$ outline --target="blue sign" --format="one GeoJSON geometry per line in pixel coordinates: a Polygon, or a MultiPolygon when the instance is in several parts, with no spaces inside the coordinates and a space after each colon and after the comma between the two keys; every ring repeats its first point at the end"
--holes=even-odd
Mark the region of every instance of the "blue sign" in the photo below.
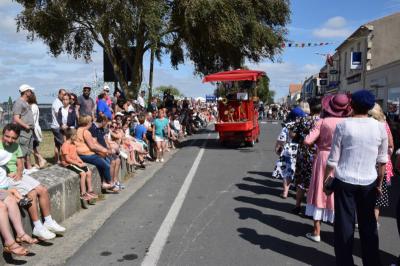
{"type": "Polygon", "coordinates": [[[206,95],[206,102],[215,102],[216,100],[216,96],[212,95],[206,95]]]}

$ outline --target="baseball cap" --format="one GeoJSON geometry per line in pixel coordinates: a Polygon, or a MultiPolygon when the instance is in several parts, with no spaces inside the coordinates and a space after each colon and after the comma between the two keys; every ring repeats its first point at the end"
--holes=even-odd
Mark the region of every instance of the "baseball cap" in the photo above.
{"type": "Polygon", "coordinates": [[[35,89],[29,85],[28,84],[24,84],[19,87],[19,91],[20,93],[24,92],[28,90],[34,91],[35,89]]]}

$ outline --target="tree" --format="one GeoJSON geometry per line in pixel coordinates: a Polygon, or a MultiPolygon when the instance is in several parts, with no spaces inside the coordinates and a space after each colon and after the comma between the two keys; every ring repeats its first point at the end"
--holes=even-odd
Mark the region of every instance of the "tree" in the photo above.
{"type": "Polygon", "coordinates": [[[156,88],[155,89],[155,93],[160,95],[164,95],[165,92],[169,92],[172,95],[176,97],[183,97],[184,95],[175,87],[171,85],[167,86],[160,86],[156,88]]]}
{"type": "Polygon", "coordinates": [[[246,59],[256,62],[266,58],[273,60],[281,50],[280,44],[284,41],[287,32],[285,27],[289,20],[289,0],[173,0],[141,0],[137,1],[117,0],[110,1],[100,0],[16,0],[24,8],[17,18],[18,30],[24,29],[29,32],[29,39],[40,38],[47,44],[51,53],[55,56],[65,52],[77,58],[82,57],[89,62],[96,43],[104,49],[112,64],[120,85],[130,97],[136,96],[142,82],[143,62],[144,54],[153,48],[156,58],[160,61],[162,52],[169,53],[172,65],[176,68],[187,59],[193,62],[196,73],[207,74],[240,66],[246,59]],[[118,49],[132,71],[132,80],[131,85],[126,81],[114,48],[118,49]]]}
{"type": "Polygon", "coordinates": [[[268,104],[274,103],[275,91],[269,89],[269,79],[266,75],[265,77],[263,77],[258,81],[257,88],[257,94],[261,101],[268,104]]]}

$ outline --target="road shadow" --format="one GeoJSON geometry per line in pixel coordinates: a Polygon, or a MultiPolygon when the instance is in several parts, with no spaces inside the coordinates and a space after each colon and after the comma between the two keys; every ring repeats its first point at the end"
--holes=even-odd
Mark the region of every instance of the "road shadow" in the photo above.
{"type": "Polygon", "coordinates": [[[273,178],[272,176],[272,172],[268,172],[254,171],[249,171],[246,173],[251,174],[258,175],[269,178],[273,178]]]}
{"type": "Polygon", "coordinates": [[[265,186],[252,185],[248,184],[240,183],[241,184],[236,184],[236,186],[238,189],[252,192],[256,194],[261,194],[268,195],[266,194],[277,196],[282,192],[282,189],[281,189],[265,186]]]}
{"type": "Polygon", "coordinates": [[[293,203],[283,202],[279,202],[275,201],[265,198],[257,198],[245,196],[236,196],[238,197],[234,197],[234,200],[246,203],[252,204],[259,207],[268,208],[276,210],[285,212],[289,212],[293,207],[293,203]]]}
{"type": "Polygon", "coordinates": [[[237,228],[240,237],[261,248],[262,249],[267,249],[294,259],[310,265],[335,265],[335,258],[331,255],[323,252],[311,247],[302,246],[270,235],[264,235],[258,234],[256,230],[248,228],[237,228]]]}
{"type": "Polygon", "coordinates": [[[280,180],[275,180],[277,181],[266,179],[259,179],[251,177],[244,177],[243,180],[246,181],[255,183],[268,187],[280,188],[281,190],[282,186],[282,181],[280,180]]]}

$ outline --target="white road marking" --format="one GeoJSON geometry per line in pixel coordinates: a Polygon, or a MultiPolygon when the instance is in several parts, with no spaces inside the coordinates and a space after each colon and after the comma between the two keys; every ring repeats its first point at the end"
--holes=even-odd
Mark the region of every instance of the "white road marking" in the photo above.
{"type": "MultiPolygon", "coordinates": [[[[199,166],[201,160],[204,153],[204,148],[208,140],[206,140],[199,152],[183,184],[170,208],[155,237],[149,249],[142,262],[141,266],[156,266],[160,257],[166,242],[182,206],[189,189],[195,175],[199,166]]],[[[209,133],[207,139],[211,136],[209,133]]]]}
{"type": "Polygon", "coordinates": [[[267,124],[267,122],[263,121],[262,120],[261,124],[267,124]]]}

